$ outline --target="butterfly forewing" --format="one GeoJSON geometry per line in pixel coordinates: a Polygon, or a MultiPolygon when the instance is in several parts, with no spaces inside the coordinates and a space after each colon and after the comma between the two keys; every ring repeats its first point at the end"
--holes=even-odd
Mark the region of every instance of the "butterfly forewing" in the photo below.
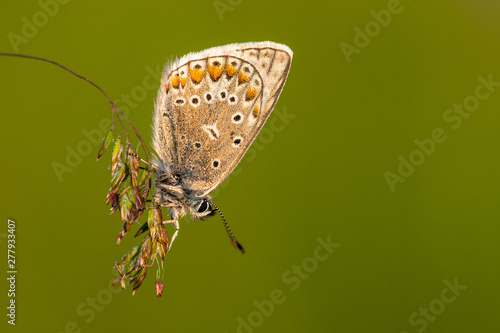
{"type": "Polygon", "coordinates": [[[256,43],[234,44],[210,49],[197,53],[191,53],[170,65],[165,70],[155,106],[154,123],[154,147],[160,160],[161,166],[181,179],[184,187],[195,191],[200,195],[207,194],[220,184],[237,165],[261,129],[275,104],[286,80],[291,63],[292,53],[289,48],[283,45],[269,42],[256,43]]]}

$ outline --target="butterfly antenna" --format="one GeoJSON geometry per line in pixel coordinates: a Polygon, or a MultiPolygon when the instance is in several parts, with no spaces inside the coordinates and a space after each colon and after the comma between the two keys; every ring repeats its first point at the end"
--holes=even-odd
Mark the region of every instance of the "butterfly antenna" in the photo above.
{"type": "Polygon", "coordinates": [[[230,238],[232,243],[235,247],[241,251],[241,253],[245,253],[245,251],[242,245],[237,241],[228,224],[224,216],[221,211],[216,204],[211,201],[208,202],[212,205],[213,205],[220,215],[227,232],[230,238]]]}

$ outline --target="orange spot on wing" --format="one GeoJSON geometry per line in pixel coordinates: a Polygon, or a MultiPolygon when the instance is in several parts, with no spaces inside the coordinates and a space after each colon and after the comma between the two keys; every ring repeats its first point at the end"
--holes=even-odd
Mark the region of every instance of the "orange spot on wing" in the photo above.
{"type": "Polygon", "coordinates": [[[228,64],[226,66],[226,71],[228,76],[231,77],[235,75],[237,70],[235,66],[228,64]]]}
{"type": "Polygon", "coordinates": [[[190,70],[190,74],[191,78],[194,82],[199,83],[202,79],[205,71],[198,68],[195,68],[190,70]]]}
{"type": "Polygon", "coordinates": [[[248,81],[249,80],[249,76],[246,74],[242,72],[239,72],[239,83],[243,83],[248,81]]]}
{"type": "Polygon", "coordinates": [[[167,83],[166,90],[166,92],[167,94],[170,89],[170,83],[171,82],[167,83]]]}
{"type": "Polygon", "coordinates": [[[187,77],[181,77],[180,80],[182,87],[183,89],[184,87],[185,86],[187,81],[186,78],[187,77]]]}
{"type": "Polygon", "coordinates": [[[257,89],[255,89],[251,87],[250,86],[247,90],[246,95],[246,100],[249,100],[254,98],[257,94],[257,89]]]}
{"type": "Polygon", "coordinates": [[[172,79],[172,85],[174,88],[178,88],[180,83],[180,78],[178,76],[174,76],[172,79]]]}
{"type": "Polygon", "coordinates": [[[221,75],[223,71],[223,70],[220,66],[210,65],[208,66],[208,70],[210,74],[213,79],[213,80],[217,80],[221,75]]]}
{"type": "Polygon", "coordinates": [[[255,105],[252,112],[253,116],[256,117],[259,115],[260,107],[257,105],[255,105]]]}

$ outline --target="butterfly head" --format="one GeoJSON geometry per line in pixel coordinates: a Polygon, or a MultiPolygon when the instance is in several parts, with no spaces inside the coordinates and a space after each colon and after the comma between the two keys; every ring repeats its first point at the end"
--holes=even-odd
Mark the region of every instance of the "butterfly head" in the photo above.
{"type": "Polygon", "coordinates": [[[223,214],[208,194],[202,195],[197,195],[198,192],[191,190],[183,185],[181,176],[171,172],[167,171],[164,164],[159,164],[164,167],[155,167],[156,182],[155,185],[156,189],[156,193],[154,197],[154,202],[161,206],[168,206],[172,217],[176,219],[183,216],[189,212],[191,216],[195,219],[203,220],[212,216],[217,212],[219,213],[233,245],[243,253],[246,251],[236,239],[231,231],[223,214]]]}
{"type": "Polygon", "coordinates": [[[161,206],[166,206],[170,207],[177,212],[177,215],[182,216],[189,212],[194,219],[203,220],[216,214],[216,210],[211,203],[211,199],[208,195],[200,196],[196,194],[196,192],[182,186],[182,177],[171,173],[166,174],[160,170],[156,172],[156,193],[154,199],[155,203],[161,206]]]}

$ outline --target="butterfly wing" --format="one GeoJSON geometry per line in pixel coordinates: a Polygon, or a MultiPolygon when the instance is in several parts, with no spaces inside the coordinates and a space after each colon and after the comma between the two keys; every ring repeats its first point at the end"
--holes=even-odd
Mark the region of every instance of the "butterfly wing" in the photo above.
{"type": "Polygon", "coordinates": [[[218,186],[232,171],[240,161],[263,126],[275,105],[285,83],[290,67],[293,53],[287,46],[271,42],[232,44],[189,54],[165,67],[155,106],[153,129],[153,144],[159,158],[161,167],[181,179],[183,187],[193,190],[200,196],[207,194],[218,186]]]}

